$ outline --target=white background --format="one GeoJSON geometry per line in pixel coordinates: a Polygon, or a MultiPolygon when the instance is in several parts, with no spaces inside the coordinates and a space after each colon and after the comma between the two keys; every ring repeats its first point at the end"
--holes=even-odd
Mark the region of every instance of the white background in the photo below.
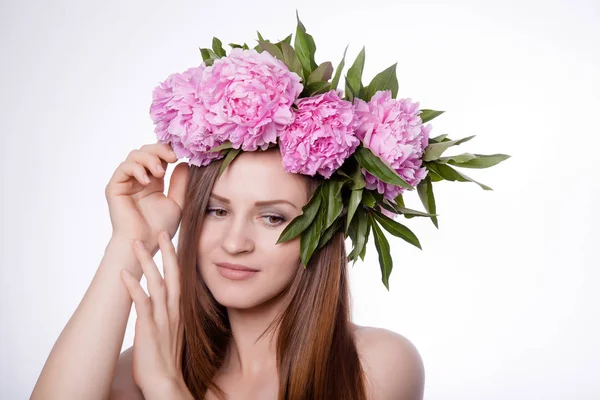
{"type": "MultiPolygon", "coordinates": [[[[600,4],[593,1],[512,1],[444,3],[388,1],[309,1],[283,6],[281,2],[201,1],[25,1],[1,2],[0,93],[2,203],[0,269],[0,399],[27,399],[51,348],[91,281],[111,232],[103,190],[115,168],[131,150],[155,141],[149,110],[152,89],[172,72],[180,72],[201,62],[198,46],[209,47],[214,34],[225,42],[245,42],[254,47],[257,29],[267,38],[279,40],[296,30],[295,8],[317,43],[317,62],[330,60],[337,65],[348,43],[348,66],[364,44],[366,48],[365,82],[397,60],[400,96],[420,101],[421,107],[448,111],[433,122],[433,135],[447,133],[454,139],[474,134],[478,136],[454,152],[509,153],[513,158],[489,170],[464,170],[495,189],[487,193],[472,183],[441,183],[435,186],[441,228],[437,231],[428,220],[407,220],[422,242],[423,252],[397,240],[393,241],[394,269],[389,293],[382,287],[376,251],[370,242],[365,263],[357,263],[351,271],[356,323],[384,327],[403,334],[418,347],[426,367],[426,399],[600,399],[600,299],[597,248],[599,238],[598,119],[600,84],[600,4]]],[[[134,318],[130,319],[124,349],[132,344],[134,318]]],[[[411,193],[407,204],[418,208],[418,200],[411,193]]]]}

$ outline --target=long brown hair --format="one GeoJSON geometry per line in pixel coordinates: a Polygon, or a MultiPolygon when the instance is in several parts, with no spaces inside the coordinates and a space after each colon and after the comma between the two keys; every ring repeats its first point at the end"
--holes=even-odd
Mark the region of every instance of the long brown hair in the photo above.
{"type": "MultiPolygon", "coordinates": [[[[350,303],[346,255],[343,232],[337,232],[329,242],[314,254],[306,269],[300,266],[285,292],[289,295],[290,301],[287,307],[274,323],[278,329],[277,344],[277,363],[279,378],[279,400],[347,400],[366,400],[364,376],[350,323],[350,303]]],[[[179,235],[178,256],[181,273],[181,315],[184,328],[182,356],[182,370],[186,384],[195,398],[203,398],[209,389],[224,399],[224,392],[213,382],[219,368],[223,363],[231,336],[230,326],[226,309],[215,300],[200,275],[197,266],[197,248],[206,207],[222,161],[216,161],[205,167],[197,167],[190,165],[190,169],[179,235]]],[[[306,177],[308,194],[311,196],[319,182],[317,178],[306,177]]]]}

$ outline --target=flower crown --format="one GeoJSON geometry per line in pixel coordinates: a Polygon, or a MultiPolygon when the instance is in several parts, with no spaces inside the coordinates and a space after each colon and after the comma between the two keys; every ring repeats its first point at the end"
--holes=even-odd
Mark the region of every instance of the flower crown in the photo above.
{"type": "Polygon", "coordinates": [[[385,287],[389,289],[389,278],[393,265],[388,241],[383,230],[421,249],[420,241],[409,228],[393,219],[400,214],[406,218],[427,217],[438,227],[433,183],[443,180],[476,183],[485,190],[492,190],[453,168],[488,168],[510,157],[503,154],[484,155],[466,153],[442,158],[446,149],[466,142],[475,136],[453,141],[445,135],[430,137],[431,125],[423,125],[444,112],[427,109],[419,110],[419,103],[406,99],[396,99],[398,88],[395,64],[376,75],[366,87],[361,81],[365,59],[364,47],[345,74],[345,92],[336,90],[344,67],[347,48],[335,71],[331,62],[316,63],[314,56],[317,47],[298,17],[293,47],[291,35],[276,43],[265,40],[258,32],[258,44],[251,50],[247,45],[229,44],[231,51],[227,55],[219,39],[213,38],[212,49],[200,48],[203,64],[171,75],[154,90],[150,111],[159,143],[170,143],[178,158],[188,158],[191,165],[204,166],[224,157],[219,174],[243,151],[265,150],[278,144],[285,171],[324,178],[303,210],[283,231],[277,244],[301,236],[301,262],[306,268],[313,253],[324,245],[342,228],[353,244],[348,260],[364,259],[368,239],[372,230],[385,287]],[[405,208],[403,192],[416,188],[426,212],[405,208]]]}

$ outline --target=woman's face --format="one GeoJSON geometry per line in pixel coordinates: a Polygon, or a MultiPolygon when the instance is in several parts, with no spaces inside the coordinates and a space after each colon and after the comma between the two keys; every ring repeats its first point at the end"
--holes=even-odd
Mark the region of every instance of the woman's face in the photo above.
{"type": "Polygon", "coordinates": [[[292,219],[301,214],[302,208],[309,200],[304,178],[299,175],[285,172],[281,162],[281,156],[277,148],[266,151],[244,152],[234,160],[216,182],[207,207],[198,248],[198,263],[201,275],[216,300],[223,306],[242,309],[258,306],[279,294],[291,280],[300,263],[300,238],[276,245],[279,236],[292,219]],[[235,270],[230,268],[249,268],[254,271],[235,270]]]}

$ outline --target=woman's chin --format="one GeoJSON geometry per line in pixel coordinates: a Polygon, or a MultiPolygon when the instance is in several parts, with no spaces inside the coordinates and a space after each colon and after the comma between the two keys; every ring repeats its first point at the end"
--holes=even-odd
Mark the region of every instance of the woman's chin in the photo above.
{"type": "Polygon", "coordinates": [[[247,287],[241,287],[238,285],[231,285],[229,284],[225,285],[219,284],[221,285],[212,285],[209,288],[213,296],[219,304],[227,308],[244,309],[253,308],[268,300],[264,295],[260,295],[261,292],[255,288],[247,287]]]}
{"type": "Polygon", "coordinates": [[[270,298],[262,299],[264,298],[254,299],[242,299],[226,296],[221,300],[216,298],[219,303],[220,304],[228,309],[244,310],[248,311],[253,309],[256,310],[267,304],[272,304],[269,302],[270,298]]]}
{"type": "Polygon", "coordinates": [[[260,285],[256,285],[252,287],[236,287],[229,285],[218,285],[209,288],[216,301],[221,305],[227,308],[243,310],[255,309],[262,306],[272,306],[279,302],[280,298],[278,295],[281,291],[273,291],[274,287],[265,287],[260,285]]]}

